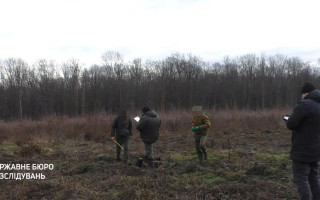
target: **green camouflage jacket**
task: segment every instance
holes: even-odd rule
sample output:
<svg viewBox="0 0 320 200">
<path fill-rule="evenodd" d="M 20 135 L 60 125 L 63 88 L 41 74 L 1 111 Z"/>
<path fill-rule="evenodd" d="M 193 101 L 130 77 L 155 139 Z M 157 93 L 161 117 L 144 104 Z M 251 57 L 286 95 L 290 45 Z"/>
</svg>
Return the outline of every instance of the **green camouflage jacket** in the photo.
<svg viewBox="0 0 320 200">
<path fill-rule="evenodd" d="M 204 134 L 202 133 L 206 134 L 208 129 L 210 128 L 211 124 L 211 123 L 206 113 L 202 113 L 204 114 L 200 116 L 194 116 L 192 120 L 192 126 L 199 126 L 200 129 L 196 131 L 194 131 L 194 133 L 199 134 Z"/>
</svg>

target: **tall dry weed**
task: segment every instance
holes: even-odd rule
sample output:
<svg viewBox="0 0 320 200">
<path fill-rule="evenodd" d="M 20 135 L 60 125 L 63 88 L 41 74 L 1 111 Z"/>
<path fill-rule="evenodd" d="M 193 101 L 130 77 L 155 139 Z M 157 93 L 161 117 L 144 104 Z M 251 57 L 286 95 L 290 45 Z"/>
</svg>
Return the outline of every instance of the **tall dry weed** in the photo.
<svg viewBox="0 0 320 200">
<path fill-rule="evenodd" d="M 110 137 L 111 125 L 115 115 L 108 113 L 97 113 L 89 115 L 75 118 L 71 118 L 64 116 L 48 116 L 40 121 L 24 120 L 9 122 L 0 122 L 0 139 L 1 143 L 8 142 L 14 142 L 20 145 L 31 141 L 44 142 L 62 142 L 66 140 L 88 140 L 100 142 Z M 231 132 L 238 133 L 280 129 L 285 127 L 281 117 L 283 115 L 291 112 L 287 110 L 275 110 L 260 110 L 256 111 L 248 110 L 208 110 L 206 111 L 212 123 L 211 132 L 217 132 L 226 133 Z M 187 132 L 190 130 L 192 116 L 190 111 L 179 110 L 167 112 L 159 112 L 162 123 L 160 131 L 163 136 Z M 134 121 L 133 126 L 134 135 L 137 135 L 135 128 L 136 123 Z"/>
</svg>

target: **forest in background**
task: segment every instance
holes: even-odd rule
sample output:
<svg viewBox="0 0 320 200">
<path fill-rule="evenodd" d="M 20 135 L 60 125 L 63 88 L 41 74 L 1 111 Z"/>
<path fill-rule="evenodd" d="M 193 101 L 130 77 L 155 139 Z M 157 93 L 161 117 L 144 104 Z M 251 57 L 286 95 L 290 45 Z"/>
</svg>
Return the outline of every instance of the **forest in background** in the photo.
<svg viewBox="0 0 320 200">
<path fill-rule="evenodd" d="M 293 107 L 300 98 L 300 89 L 304 82 L 309 81 L 319 88 L 320 68 L 298 58 L 278 54 L 271 56 L 249 54 L 234 58 L 226 56 L 222 63 L 211 63 L 191 54 L 182 54 L 176 53 L 161 60 L 151 60 L 143 61 L 138 58 L 127 62 L 120 53 L 113 51 L 108 51 L 101 56 L 101 65 L 84 66 L 76 58 L 60 64 L 47 60 L 39 60 L 31 66 L 21 58 L 8 58 L 0 61 L 0 119 L 7 120 L 28 118 L 29 119 L 39 119 L 48 115 L 66 115 L 70 117 L 100 112 L 115 112 L 120 109 L 136 110 L 148 105 L 154 109 L 163 111 L 174 110 L 189 110 L 192 105 L 201 105 L 208 109 L 272 109 Z"/>
</svg>

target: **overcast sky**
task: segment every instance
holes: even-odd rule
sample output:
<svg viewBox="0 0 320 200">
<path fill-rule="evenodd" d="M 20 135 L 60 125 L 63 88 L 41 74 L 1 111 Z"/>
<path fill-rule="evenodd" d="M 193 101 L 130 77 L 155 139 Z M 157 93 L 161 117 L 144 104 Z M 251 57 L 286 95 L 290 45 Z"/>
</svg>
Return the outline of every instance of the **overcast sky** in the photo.
<svg viewBox="0 0 320 200">
<path fill-rule="evenodd" d="M 75 58 L 85 65 L 101 64 L 101 55 L 105 52 L 111 50 L 120 52 L 128 61 L 137 58 L 156 60 L 164 58 L 174 53 L 190 53 L 200 57 L 206 61 L 219 62 L 227 55 L 234 57 L 250 53 L 272 55 L 279 53 L 293 57 L 299 57 L 305 61 L 316 62 L 320 57 L 320 23 L 319 0 L 0 0 L 0 59 L 5 59 L 10 57 L 21 58 L 31 64 L 41 58 L 62 62 Z"/>
</svg>

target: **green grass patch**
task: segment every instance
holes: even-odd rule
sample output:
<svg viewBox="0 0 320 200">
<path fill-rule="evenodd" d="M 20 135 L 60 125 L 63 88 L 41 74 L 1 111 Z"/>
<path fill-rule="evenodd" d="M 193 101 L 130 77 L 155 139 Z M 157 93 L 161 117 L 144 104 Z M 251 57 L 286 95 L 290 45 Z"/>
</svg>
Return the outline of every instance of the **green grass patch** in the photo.
<svg viewBox="0 0 320 200">
<path fill-rule="evenodd" d="M 218 176 L 215 174 L 208 172 L 210 173 L 202 172 L 196 172 L 194 173 L 183 174 L 182 176 L 183 178 L 188 180 L 188 181 L 193 183 L 196 184 L 200 182 L 205 182 L 203 183 L 213 185 L 216 184 L 225 183 L 227 181 L 224 177 Z"/>
<path fill-rule="evenodd" d="M 1 145 L 1 149 L 8 154 L 12 155 L 16 151 L 20 148 L 22 148 L 15 144 L 7 144 L 5 145 Z"/>
<path fill-rule="evenodd" d="M 66 173 L 69 175 L 84 174 L 91 170 L 92 166 L 93 165 L 89 164 L 83 163 L 85 164 L 80 163 L 75 165 L 68 171 L 70 172 Z"/>
<path fill-rule="evenodd" d="M 188 155 L 174 154 L 170 156 L 170 160 L 175 162 L 179 162 L 188 161 L 195 160 L 197 159 L 197 155 L 192 154 Z"/>
<path fill-rule="evenodd" d="M 254 156 L 255 159 L 260 160 L 267 161 L 271 161 L 278 162 L 285 161 L 289 160 L 289 154 L 287 153 L 256 153 Z"/>
<path fill-rule="evenodd" d="M 119 189 L 113 188 L 111 190 L 110 188 L 106 194 L 102 194 L 105 195 L 106 197 L 117 198 L 121 192 Z"/>
</svg>

